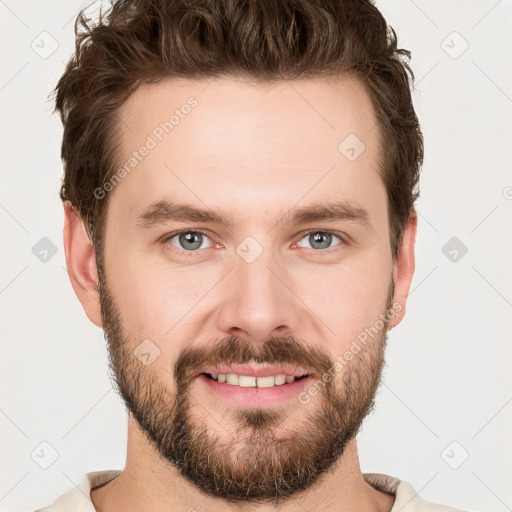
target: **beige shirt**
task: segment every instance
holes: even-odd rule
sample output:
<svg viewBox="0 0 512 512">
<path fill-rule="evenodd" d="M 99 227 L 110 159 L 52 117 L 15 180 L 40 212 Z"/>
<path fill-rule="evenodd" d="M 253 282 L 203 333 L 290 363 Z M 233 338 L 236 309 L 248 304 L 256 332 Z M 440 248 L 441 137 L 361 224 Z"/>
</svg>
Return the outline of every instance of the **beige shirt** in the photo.
<svg viewBox="0 0 512 512">
<path fill-rule="evenodd" d="M 377 473 L 363 473 L 365 481 L 377 490 L 393 494 L 396 500 L 390 512 L 464 512 L 460 510 L 424 501 L 418 495 L 409 483 L 388 475 Z M 34 512 L 96 512 L 90 496 L 91 489 L 106 483 L 118 476 L 121 472 L 119 469 L 86 473 L 80 485 L 64 494 L 48 506 L 37 510 Z"/>
</svg>

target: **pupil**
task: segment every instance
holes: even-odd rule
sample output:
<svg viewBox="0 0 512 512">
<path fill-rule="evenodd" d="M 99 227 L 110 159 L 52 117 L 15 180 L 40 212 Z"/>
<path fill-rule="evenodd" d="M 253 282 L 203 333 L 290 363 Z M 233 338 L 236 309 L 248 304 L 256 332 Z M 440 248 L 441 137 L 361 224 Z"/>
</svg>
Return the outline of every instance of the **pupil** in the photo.
<svg viewBox="0 0 512 512">
<path fill-rule="evenodd" d="M 200 247 L 201 246 L 201 242 L 196 240 L 202 235 L 199 233 L 190 232 L 186 232 L 181 235 L 182 243 L 183 246 L 190 249 L 196 249 Z M 185 244 L 193 244 L 193 246 L 193 247 L 188 246 Z"/>
<path fill-rule="evenodd" d="M 328 233 L 321 232 L 317 232 L 312 235 L 314 240 L 314 243 L 320 243 L 321 245 L 320 249 L 321 248 L 325 248 L 329 247 L 330 239 L 331 235 Z M 322 237 L 324 241 L 322 246 Z M 327 241 L 324 240 L 326 239 Z"/>
</svg>

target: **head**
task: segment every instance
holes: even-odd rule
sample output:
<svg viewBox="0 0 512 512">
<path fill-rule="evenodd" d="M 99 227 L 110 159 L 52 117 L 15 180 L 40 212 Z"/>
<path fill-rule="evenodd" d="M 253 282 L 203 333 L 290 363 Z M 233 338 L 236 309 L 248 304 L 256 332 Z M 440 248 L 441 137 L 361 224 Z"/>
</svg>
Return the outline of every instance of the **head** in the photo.
<svg viewBox="0 0 512 512">
<path fill-rule="evenodd" d="M 338 462 L 371 408 L 380 378 L 388 330 L 401 322 L 414 267 L 417 186 L 424 144 L 410 94 L 413 75 L 391 29 L 371 1 L 203 2 L 120 0 L 96 24 L 78 17 L 76 50 L 56 88 L 56 106 L 64 125 L 62 152 L 65 171 L 60 195 L 66 207 L 65 249 L 72 284 L 89 318 L 105 330 L 114 380 L 131 416 L 161 458 L 204 492 L 229 500 L 285 498 L 308 488 Z M 266 403 L 235 403 L 211 387 L 219 368 L 245 363 L 257 368 L 272 365 L 298 369 L 306 376 L 281 386 L 294 386 L 294 397 Z"/>
</svg>

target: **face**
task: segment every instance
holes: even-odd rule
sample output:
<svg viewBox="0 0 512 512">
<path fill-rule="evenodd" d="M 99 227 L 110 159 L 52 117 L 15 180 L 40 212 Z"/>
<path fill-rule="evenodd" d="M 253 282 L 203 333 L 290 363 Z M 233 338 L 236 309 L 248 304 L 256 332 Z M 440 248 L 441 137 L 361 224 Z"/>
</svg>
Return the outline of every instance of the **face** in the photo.
<svg viewBox="0 0 512 512">
<path fill-rule="evenodd" d="M 170 80 L 140 87 L 120 109 L 120 158 L 127 171 L 109 192 L 104 259 L 100 285 L 102 318 L 117 386 L 133 418 L 160 456 L 206 494 L 232 501 L 260 501 L 289 497 L 311 486 L 320 476 L 337 464 L 371 406 L 380 378 L 389 319 L 395 314 L 393 268 L 388 229 L 386 188 L 379 172 L 379 134 L 371 101 L 360 84 L 351 78 L 330 81 L 317 79 L 261 86 L 230 79 L 207 81 Z"/>
</svg>

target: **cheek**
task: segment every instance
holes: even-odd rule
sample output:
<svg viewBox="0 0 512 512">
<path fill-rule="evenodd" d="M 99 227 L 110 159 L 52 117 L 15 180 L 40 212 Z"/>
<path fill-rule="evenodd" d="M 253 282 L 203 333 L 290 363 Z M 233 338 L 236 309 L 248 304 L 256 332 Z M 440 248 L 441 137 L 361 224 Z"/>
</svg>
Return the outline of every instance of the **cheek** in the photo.
<svg viewBox="0 0 512 512">
<path fill-rule="evenodd" d="M 320 318 L 322 324 L 321 328 L 332 341 L 332 345 L 338 352 L 343 351 L 362 331 L 374 325 L 380 319 L 380 315 L 386 311 L 389 289 L 391 283 L 392 271 L 391 263 L 384 258 L 360 258 L 358 264 L 342 266 L 315 271 L 314 276 L 302 281 L 303 285 L 302 291 L 299 295 L 313 312 Z"/>
<path fill-rule="evenodd" d="M 144 261 L 137 261 L 133 258 L 124 257 L 122 268 L 110 266 L 108 275 L 109 289 L 114 296 L 121 315 L 123 325 L 131 346 L 130 350 L 135 351 L 140 347 L 146 347 L 143 351 L 157 354 L 149 368 L 159 380 L 167 379 L 177 358 L 190 336 L 185 330 L 191 326 L 187 320 L 193 318 L 194 311 L 193 307 L 206 292 L 194 276 L 185 276 L 184 272 L 174 269 L 170 271 L 160 268 L 152 268 Z"/>
<path fill-rule="evenodd" d="M 202 276 L 197 274 L 193 267 L 179 267 L 162 264 L 161 259 L 155 260 L 150 253 L 140 252 L 125 253 L 122 266 L 112 266 L 109 270 L 109 282 L 127 324 L 132 326 L 136 324 L 161 337 L 179 321 L 208 290 L 208 282 L 213 281 L 214 275 L 209 280 L 207 275 Z"/>
</svg>

